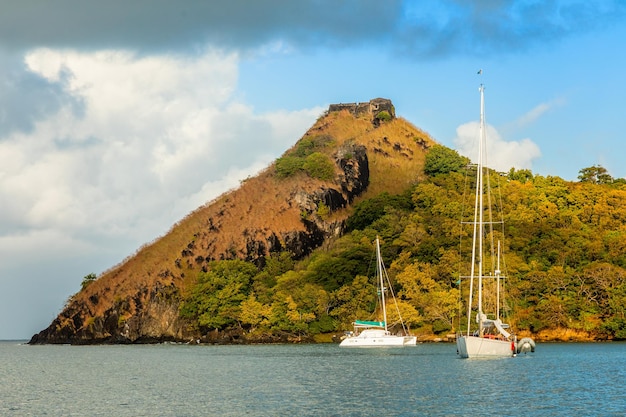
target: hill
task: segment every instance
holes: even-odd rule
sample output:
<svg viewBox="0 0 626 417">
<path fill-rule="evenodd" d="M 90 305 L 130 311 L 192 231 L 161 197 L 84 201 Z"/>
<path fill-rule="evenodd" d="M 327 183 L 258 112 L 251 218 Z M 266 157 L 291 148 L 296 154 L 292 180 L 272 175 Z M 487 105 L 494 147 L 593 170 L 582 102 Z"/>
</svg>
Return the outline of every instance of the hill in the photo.
<svg viewBox="0 0 626 417">
<path fill-rule="evenodd" d="M 354 203 L 383 192 L 399 193 L 418 180 L 421 174 L 426 150 L 434 143 L 430 137 L 404 120 L 396 118 L 393 106 L 389 100 L 376 99 L 366 103 L 333 105 L 303 136 L 297 143 L 272 165 L 255 177 L 242 182 L 240 187 L 199 208 L 177 223 L 166 235 L 143 247 L 135 254 L 95 279 L 84 284 L 84 288 L 70 299 L 64 309 L 48 328 L 33 337 L 30 343 L 124 343 L 204 339 L 206 329 L 198 326 L 195 318 L 185 317 L 181 312 L 182 305 L 197 285 L 200 275 L 210 272 L 212 262 L 222 260 L 243 260 L 263 269 L 271 254 L 287 253 L 292 260 L 302 259 L 331 238 L 341 235 Z"/>
</svg>

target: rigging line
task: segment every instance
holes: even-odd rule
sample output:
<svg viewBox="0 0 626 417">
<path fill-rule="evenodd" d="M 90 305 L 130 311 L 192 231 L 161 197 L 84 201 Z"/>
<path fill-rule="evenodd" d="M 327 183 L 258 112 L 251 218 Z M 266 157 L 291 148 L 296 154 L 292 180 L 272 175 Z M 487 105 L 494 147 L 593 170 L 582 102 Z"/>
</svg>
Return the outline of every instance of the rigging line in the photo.
<svg viewBox="0 0 626 417">
<path fill-rule="evenodd" d="M 486 174 L 486 185 L 485 190 L 482 190 L 487 197 L 487 202 L 488 222 L 487 226 L 490 246 L 489 248 L 490 252 L 490 257 L 491 271 L 495 271 L 495 246 L 493 230 L 493 203 L 492 199 L 491 176 L 493 170 L 489 168 L 488 149 L 486 145 L 487 134 L 486 129 L 486 117 L 484 107 L 484 103 L 483 101 L 482 123 L 484 124 L 485 132 L 483 132 L 485 141 L 483 153 L 484 156 L 483 165 L 484 174 Z"/>
<path fill-rule="evenodd" d="M 402 328 L 406 335 L 408 335 L 408 331 L 405 325 L 400 312 L 393 287 L 390 280 L 389 275 L 386 268 L 384 263 L 382 260 L 382 254 L 381 256 L 381 268 L 383 275 L 386 279 L 389 290 L 392 296 L 394 301 L 394 305 L 400 321 Z"/>
<path fill-rule="evenodd" d="M 459 227 L 457 268 L 458 267 L 457 275 L 459 278 L 458 282 L 459 290 L 459 295 L 457 303 L 457 309 L 458 331 L 460 334 L 461 330 L 461 324 L 463 316 L 463 297 L 461 275 L 463 271 L 462 265 L 463 263 L 462 255 L 463 251 L 462 245 L 463 239 L 463 227 Z M 463 195 L 460 216 L 461 224 L 462 225 L 467 223 L 462 220 L 466 217 L 465 211 L 467 206 L 469 185 L 469 174 L 471 166 L 469 163 L 464 171 Z"/>
<path fill-rule="evenodd" d="M 370 254 L 370 260 L 367 265 L 368 265 L 367 270 L 365 277 L 367 278 L 368 285 L 370 282 L 372 271 L 371 267 L 374 262 L 374 258 L 376 258 L 376 253 L 369 248 L 368 251 Z M 380 305 L 380 295 L 377 294 L 375 307 L 373 312 L 370 314 L 369 319 L 373 321 L 377 321 L 378 317 L 376 313 Z M 379 277 L 376 277 L 376 283 L 375 287 L 378 287 L 377 281 Z"/>
<path fill-rule="evenodd" d="M 495 262 L 496 256 L 495 251 L 494 232 L 493 223 L 494 225 L 493 216 L 493 203 L 492 199 L 491 178 L 491 170 L 488 168 L 486 168 L 487 172 L 487 188 L 488 210 L 489 224 L 490 252 L 491 271 L 495 271 Z"/>
<path fill-rule="evenodd" d="M 504 203 L 502 191 L 504 178 L 499 175 L 498 179 L 498 195 L 500 212 L 501 224 L 501 235 L 502 249 L 501 256 L 503 277 L 502 282 L 501 294 L 502 298 L 501 298 L 503 314 L 505 314 L 509 317 L 510 310 L 507 304 L 507 292 L 508 270 L 506 262 L 506 257 L 504 256 L 506 244 L 507 243 L 505 231 L 504 216 Z"/>
</svg>

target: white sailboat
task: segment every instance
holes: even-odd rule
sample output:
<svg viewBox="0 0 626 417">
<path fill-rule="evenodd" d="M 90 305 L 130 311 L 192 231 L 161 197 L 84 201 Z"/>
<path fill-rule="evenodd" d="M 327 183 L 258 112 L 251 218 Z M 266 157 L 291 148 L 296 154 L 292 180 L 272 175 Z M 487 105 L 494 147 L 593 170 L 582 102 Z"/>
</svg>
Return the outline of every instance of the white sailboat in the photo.
<svg viewBox="0 0 626 417">
<path fill-rule="evenodd" d="M 500 285 L 503 278 L 500 269 L 500 245 L 498 241 L 497 262 L 488 262 L 495 267 L 488 273 L 486 273 L 484 239 L 485 235 L 493 236 L 493 222 L 490 214 L 488 220 L 484 219 L 485 210 L 491 214 L 491 207 L 486 207 L 484 197 L 487 197 L 487 205 L 491 203 L 489 179 L 485 185 L 484 176 L 484 159 L 486 140 L 484 101 L 484 87 L 482 83 L 479 89 L 481 98 L 480 111 L 480 125 L 479 152 L 476 179 L 475 197 L 473 225 L 472 252 L 472 258 L 469 276 L 460 278 L 469 278 L 469 291 L 467 309 L 467 331 L 457 336 L 457 351 L 461 358 L 494 357 L 508 357 L 515 356 L 519 351 L 528 352 L 531 345 L 534 352 L 534 340 L 527 338 L 523 339 L 523 349 L 518 350 L 517 338 L 508 331 L 509 325 L 500 320 Z M 483 295 L 484 285 L 486 280 L 495 280 L 495 310 L 489 315 L 483 310 Z M 478 293 L 476 310 L 474 310 L 473 301 L 475 285 Z M 495 250 L 492 237 L 489 253 L 494 254 Z M 472 317 L 475 312 L 475 325 L 472 324 Z M 485 229 L 488 225 L 490 233 Z M 494 284 L 488 287 L 493 288 Z"/>
<path fill-rule="evenodd" d="M 403 335 L 394 335 L 388 330 L 385 292 L 388 286 L 395 305 L 395 297 L 388 278 L 381 255 L 379 238 L 377 236 L 376 241 L 377 273 L 380 300 L 383 316 L 383 321 L 379 322 L 375 321 L 364 321 L 358 320 L 354 322 L 354 331 L 347 335 L 344 340 L 340 343 L 340 347 L 393 347 L 416 346 L 416 336 L 410 336 L 402 321 L 399 310 L 397 311 L 402 327 Z"/>
</svg>

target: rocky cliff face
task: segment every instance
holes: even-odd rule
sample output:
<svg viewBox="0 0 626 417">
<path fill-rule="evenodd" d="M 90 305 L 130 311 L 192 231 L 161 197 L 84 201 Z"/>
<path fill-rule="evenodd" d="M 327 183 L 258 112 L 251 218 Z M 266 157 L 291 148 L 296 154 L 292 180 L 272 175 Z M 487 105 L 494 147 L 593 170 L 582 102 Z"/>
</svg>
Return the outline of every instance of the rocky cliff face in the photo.
<svg viewBox="0 0 626 417">
<path fill-rule="evenodd" d="M 48 328 L 33 336 L 30 343 L 35 344 L 51 343 L 56 344 L 133 343 L 148 343 L 170 341 L 192 340 L 195 335 L 187 330 L 189 326 L 178 314 L 178 289 L 172 285 L 164 286 L 158 284 L 153 289 L 144 288 L 136 293 L 132 297 L 120 298 L 101 314 L 95 318 L 88 302 L 72 301 Z"/>
</svg>

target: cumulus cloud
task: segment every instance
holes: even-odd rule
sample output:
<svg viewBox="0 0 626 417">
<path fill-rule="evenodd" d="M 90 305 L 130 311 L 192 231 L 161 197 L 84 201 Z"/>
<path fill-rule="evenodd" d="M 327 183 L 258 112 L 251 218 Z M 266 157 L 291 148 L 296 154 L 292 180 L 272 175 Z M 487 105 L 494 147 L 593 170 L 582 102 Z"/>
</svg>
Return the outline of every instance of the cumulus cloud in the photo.
<svg viewBox="0 0 626 417">
<path fill-rule="evenodd" d="M 0 282 L 4 297 L 12 299 L 26 287 L 36 288 L 43 279 L 55 282 L 52 294 L 66 296 L 77 290 L 82 276 L 92 272 L 99 273 L 120 261 L 142 245 L 163 234 L 176 222 L 190 212 L 223 192 L 238 186 L 241 179 L 254 175 L 294 144 L 324 109 L 318 108 L 260 113 L 237 97 L 239 55 L 215 50 L 186 55 L 160 54 L 147 55 L 128 50 L 79 51 L 74 49 L 37 48 L 28 52 L 20 63 L 0 71 L 0 88 L 20 80 L 12 101 L 23 99 L 24 116 L 12 110 L 11 103 L 0 103 L 0 112 L 11 127 L 0 131 L 0 252 Z M 38 302 L 43 320 L 27 330 L 33 332 L 42 328 L 58 308 L 59 299 L 51 296 Z M 36 321 L 26 304 L 19 309 L 24 316 Z M 17 324 L 0 321 L 0 329 L 14 329 Z"/>
<path fill-rule="evenodd" d="M 0 222 L 4 237 L 19 237 L 20 242 L 42 236 L 32 231 L 63 230 L 74 251 L 77 240 L 87 243 L 93 239 L 143 239 L 147 236 L 155 237 L 184 215 L 227 189 L 235 187 L 240 179 L 256 173 L 292 145 L 321 112 L 320 108 L 290 112 L 256 114 L 252 108 L 234 99 L 238 59 L 236 55 L 211 52 L 192 57 L 175 57 L 167 55 L 140 56 L 127 51 L 101 51 L 88 53 L 71 50 L 37 49 L 26 55 L 25 63 L 29 71 L 73 100 L 84 104 L 81 112 L 74 111 L 71 104 L 63 105 L 37 122 L 31 130 L 14 132 L 4 137 L 0 144 Z"/>
<path fill-rule="evenodd" d="M 517 169 L 531 169 L 533 160 L 541 156 L 540 148 L 531 140 L 527 138 L 517 141 L 508 141 L 504 140 L 493 126 L 487 124 L 486 128 L 487 146 L 485 153 L 485 165 L 498 171 L 507 172 L 513 167 Z M 459 153 L 470 158 L 473 162 L 477 162 L 478 156 L 479 122 L 471 122 L 459 126 L 456 131 L 457 136 L 453 141 Z"/>
</svg>

